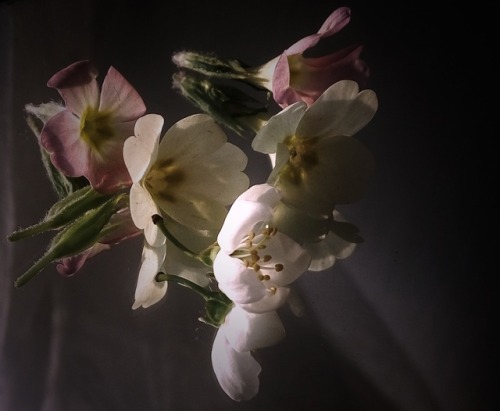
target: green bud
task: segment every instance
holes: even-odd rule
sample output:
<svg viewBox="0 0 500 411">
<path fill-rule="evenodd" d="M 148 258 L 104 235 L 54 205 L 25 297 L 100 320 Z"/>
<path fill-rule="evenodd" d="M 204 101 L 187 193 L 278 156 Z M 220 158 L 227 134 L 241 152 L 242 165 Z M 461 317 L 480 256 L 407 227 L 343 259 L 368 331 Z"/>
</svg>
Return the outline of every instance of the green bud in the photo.
<svg viewBox="0 0 500 411">
<path fill-rule="evenodd" d="M 36 224 L 26 228 L 18 230 L 7 237 L 11 241 L 15 241 L 47 231 L 59 228 L 76 219 L 86 212 L 97 207 L 110 198 L 110 197 L 99 193 L 89 186 L 87 186 L 70 194 L 57 202 L 51 207 L 42 221 Z"/>
<path fill-rule="evenodd" d="M 267 104 L 265 104 L 238 88 L 227 85 L 220 84 L 216 85 L 209 80 L 196 76 L 187 75 L 186 73 L 176 73 L 173 77 L 173 87 L 179 91 L 183 96 L 200 109 L 214 118 L 219 122 L 243 137 L 247 133 L 254 134 L 270 117 Z"/>
<path fill-rule="evenodd" d="M 120 202 L 122 195 L 118 195 L 111 198 L 98 207 L 88 211 L 66 226 L 54 237 L 46 253 L 29 269 L 15 280 L 15 287 L 20 287 L 25 284 L 50 263 L 65 257 L 73 256 L 91 247 L 98 241 L 100 232 L 112 216 L 117 211 L 116 206 Z"/>
<path fill-rule="evenodd" d="M 182 51 L 174 54 L 173 53 L 172 60 L 179 68 L 191 70 L 202 74 L 208 77 L 231 79 L 240 80 L 245 80 L 248 74 L 240 61 L 235 59 L 221 59 L 212 54 Z"/>
</svg>

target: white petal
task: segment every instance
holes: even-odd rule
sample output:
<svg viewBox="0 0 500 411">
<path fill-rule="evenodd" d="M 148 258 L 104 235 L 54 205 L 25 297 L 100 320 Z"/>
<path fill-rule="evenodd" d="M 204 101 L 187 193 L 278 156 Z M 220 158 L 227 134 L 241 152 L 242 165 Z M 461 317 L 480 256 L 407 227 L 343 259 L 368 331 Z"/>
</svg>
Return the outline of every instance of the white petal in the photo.
<svg viewBox="0 0 500 411">
<path fill-rule="evenodd" d="M 224 250 L 229 254 L 233 252 L 239 245 L 245 236 L 249 234 L 257 223 L 264 222 L 270 220 L 274 206 L 276 205 L 280 198 L 279 192 L 273 187 L 267 184 L 261 184 L 252 186 L 235 200 L 225 220 L 217 239 L 220 246 Z"/>
<path fill-rule="evenodd" d="M 285 331 L 282 323 L 276 311 L 272 311 L 261 314 L 250 313 L 236 304 L 226 317 L 221 329 L 230 345 L 237 351 L 250 351 L 271 346 L 277 343 L 283 339 L 285 335 Z"/>
<path fill-rule="evenodd" d="M 170 128 L 165 134 L 160 143 L 158 157 L 163 159 L 174 158 L 178 161 L 185 162 L 184 157 L 188 158 L 192 164 L 196 158 L 201 162 L 204 157 L 219 149 L 227 141 L 227 137 L 222 129 L 215 121 L 212 117 L 204 114 L 194 114 L 179 121 Z"/>
<path fill-rule="evenodd" d="M 273 285 L 282 286 L 290 284 L 302 275 L 307 269 L 310 263 L 311 258 L 306 249 L 287 236 L 279 232 L 267 241 L 265 253 L 273 257 L 265 266 L 270 266 L 270 269 L 262 269 L 263 272 L 271 277 L 270 281 Z M 277 271 L 273 268 L 275 264 L 282 264 L 283 270 Z M 265 280 L 262 284 L 266 284 Z"/>
<path fill-rule="evenodd" d="M 309 108 L 304 114 L 296 130 L 296 135 L 303 138 L 318 137 L 329 137 L 337 135 L 351 136 L 364 127 L 373 117 L 377 110 L 378 106 L 376 94 L 371 90 L 364 90 L 358 94 L 358 86 L 356 82 L 348 80 L 342 80 L 329 87 Z"/>
<path fill-rule="evenodd" d="M 250 352 L 239 352 L 233 349 L 229 344 L 223 333 L 219 330 L 216 335 L 213 345 L 211 355 L 212 365 L 219 384 L 226 394 L 232 399 L 236 401 L 245 401 L 251 399 L 258 393 L 259 387 L 259 375 L 261 371 L 261 366 L 252 356 Z"/>
<path fill-rule="evenodd" d="M 257 301 L 264 297 L 267 292 L 261 281 L 259 280 L 258 275 L 252 268 L 247 268 L 239 259 L 231 257 L 221 250 L 216 256 L 213 267 L 215 278 L 217 279 L 219 287 L 232 301 L 238 304 L 242 304 Z"/>
<path fill-rule="evenodd" d="M 132 307 L 134 309 L 141 307 L 147 308 L 162 299 L 166 293 L 168 284 L 166 281 L 162 282 L 156 282 L 155 277 L 161 269 L 166 253 L 166 247 L 151 247 L 145 242 L 141 259 L 141 267 L 139 272 L 137 285 L 135 293 L 135 301 Z"/>
<path fill-rule="evenodd" d="M 156 154 L 160 135 L 163 124 L 163 119 L 160 115 L 151 114 L 142 117 L 137 120 L 134 131 L 135 135 L 128 138 L 124 143 L 123 152 L 124 160 L 130 175 L 133 182 L 137 182 L 141 180 L 149 169 L 150 165 L 156 158 Z"/>
<path fill-rule="evenodd" d="M 165 243 L 165 237 L 158 227 L 153 223 L 152 218 L 153 215 L 161 213 L 148 191 L 138 183 L 136 183 L 131 186 L 129 198 L 131 216 L 134 223 L 138 228 L 144 230 L 144 235 L 148 243 L 153 247 L 157 247 Z"/>
<path fill-rule="evenodd" d="M 287 287 L 279 287 L 273 292 L 267 291 L 267 293 L 260 299 L 254 302 L 249 303 L 245 304 L 240 304 L 243 309 L 251 313 L 261 314 L 274 311 L 283 305 L 288 299 L 291 290 Z"/>
<path fill-rule="evenodd" d="M 276 152 L 277 144 L 281 142 L 287 137 L 294 135 L 298 124 L 307 108 L 307 104 L 301 101 L 293 104 L 287 107 L 279 113 L 271 117 L 268 121 L 256 134 L 252 142 L 252 148 L 257 151 L 268 154 Z"/>
</svg>

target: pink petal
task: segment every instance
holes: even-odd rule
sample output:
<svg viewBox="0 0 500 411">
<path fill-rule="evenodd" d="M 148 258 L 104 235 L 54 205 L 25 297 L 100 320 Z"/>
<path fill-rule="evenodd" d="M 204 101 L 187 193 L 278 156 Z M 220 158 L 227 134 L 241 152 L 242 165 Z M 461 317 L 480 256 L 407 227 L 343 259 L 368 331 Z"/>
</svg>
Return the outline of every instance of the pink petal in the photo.
<svg viewBox="0 0 500 411">
<path fill-rule="evenodd" d="M 85 175 L 88 168 L 88 162 L 89 148 L 80 137 L 80 121 L 74 114 L 66 110 L 55 115 L 48 120 L 41 133 L 40 140 L 42 145 L 50 154 L 51 160 L 55 167 L 68 176 L 75 177 Z"/>
<path fill-rule="evenodd" d="M 146 110 L 145 104 L 140 96 L 132 86 L 114 67 L 110 67 L 102 85 L 101 97 L 99 111 L 112 111 L 116 122 L 135 120 L 144 114 Z"/>
<path fill-rule="evenodd" d="M 80 61 L 74 63 L 52 76 L 47 83 L 47 87 L 56 88 L 64 100 L 66 104 L 67 109 L 80 116 L 89 106 L 96 108 L 99 103 L 99 88 L 96 79 L 98 72 L 89 61 Z"/>
<path fill-rule="evenodd" d="M 56 267 L 57 271 L 62 275 L 67 276 L 71 276 L 77 273 L 83 266 L 87 260 L 99 253 L 110 248 L 110 245 L 96 243 L 95 245 L 81 253 L 71 257 L 63 258 Z"/>
<path fill-rule="evenodd" d="M 286 55 L 300 54 L 317 44 L 322 39 L 330 36 L 338 32 L 349 23 L 351 15 L 350 9 L 346 7 L 342 7 L 335 10 L 327 19 L 316 34 L 310 35 L 298 41 L 286 50 Z"/>
</svg>

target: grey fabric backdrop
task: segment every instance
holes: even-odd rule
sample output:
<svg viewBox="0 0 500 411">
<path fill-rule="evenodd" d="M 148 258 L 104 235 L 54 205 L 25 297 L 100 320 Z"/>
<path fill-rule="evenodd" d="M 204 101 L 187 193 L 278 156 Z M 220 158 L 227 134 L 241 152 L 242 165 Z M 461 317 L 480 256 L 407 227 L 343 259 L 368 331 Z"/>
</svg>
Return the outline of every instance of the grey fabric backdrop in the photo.
<svg viewBox="0 0 500 411">
<path fill-rule="evenodd" d="M 305 35 L 315 32 L 333 9 L 345 4 L 353 9 L 353 21 L 339 40 L 361 40 L 366 46 L 362 56 L 372 69 L 371 87 L 378 93 L 380 108 L 373 121 L 358 136 L 375 154 L 378 168 L 369 192 L 359 203 L 342 209 L 348 219 L 359 226 L 365 241 L 352 256 L 325 272 L 304 274 L 295 287 L 306 303 L 306 314 L 298 319 L 285 309 L 281 313 L 288 335 L 281 344 L 258 352 L 263 368 L 259 395 L 247 403 L 234 403 L 220 390 L 211 369 L 210 353 L 214 330 L 196 321 L 203 302 L 184 289 L 171 284 L 166 300 L 148 309 L 131 310 L 141 247 L 140 240 L 127 242 L 92 259 L 77 276 L 64 280 L 50 267 L 22 289 L 13 289 L 13 280 L 45 250 L 47 236 L 14 244 L 0 241 L 0 411 L 337 410 L 467 411 L 492 409 L 494 389 L 489 373 L 493 359 L 493 291 L 491 270 L 486 270 L 487 238 L 474 228 L 489 228 L 488 199 L 480 190 L 482 182 L 494 188 L 486 162 L 488 121 L 486 100 L 492 72 L 491 29 L 492 2 L 437 10 L 417 2 L 387 7 L 376 2 L 259 1 L 240 3 L 232 1 L 205 2 L 20 0 L 0 3 L 0 190 L 0 230 L 3 238 L 16 228 L 36 222 L 56 199 L 42 170 L 35 140 L 24 121 L 23 106 L 27 102 L 41 103 L 59 96 L 44 85 L 52 74 L 76 60 L 92 58 L 103 76 L 112 64 L 138 89 L 150 111 L 164 115 L 167 126 L 197 110 L 171 90 L 172 52 L 184 49 L 213 51 L 224 57 L 238 57 L 252 64 L 264 63 Z M 252 163 L 248 170 L 254 183 L 264 181 L 266 161 L 250 153 Z"/>
</svg>

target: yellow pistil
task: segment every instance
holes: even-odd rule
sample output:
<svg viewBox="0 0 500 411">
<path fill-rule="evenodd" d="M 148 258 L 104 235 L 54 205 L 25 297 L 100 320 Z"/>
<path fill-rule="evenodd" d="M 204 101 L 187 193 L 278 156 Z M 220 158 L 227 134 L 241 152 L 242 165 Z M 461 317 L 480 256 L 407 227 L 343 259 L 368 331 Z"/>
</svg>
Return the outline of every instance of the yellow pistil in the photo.
<svg viewBox="0 0 500 411">
<path fill-rule="evenodd" d="M 295 185 L 300 185 L 304 180 L 308 171 L 310 169 L 318 164 L 318 155 L 314 146 L 318 143 L 318 138 L 308 138 L 310 139 L 299 138 L 294 135 L 286 138 L 284 142 L 289 151 L 289 159 L 280 172 L 280 178 L 285 180 Z"/>
<path fill-rule="evenodd" d="M 80 137 L 91 147 L 93 151 L 101 152 L 104 144 L 108 141 L 114 138 L 115 134 L 111 122 L 111 112 L 101 111 L 95 108 L 90 107 L 85 110 L 80 121 Z"/>
<path fill-rule="evenodd" d="M 158 198 L 171 202 L 176 202 L 176 191 L 185 179 L 185 172 L 177 165 L 176 165 L 173 159 L 169 158 L 155 163 L 148 173 L 145 179 L 145 185 L 152 196 Z"/>
</svg>

